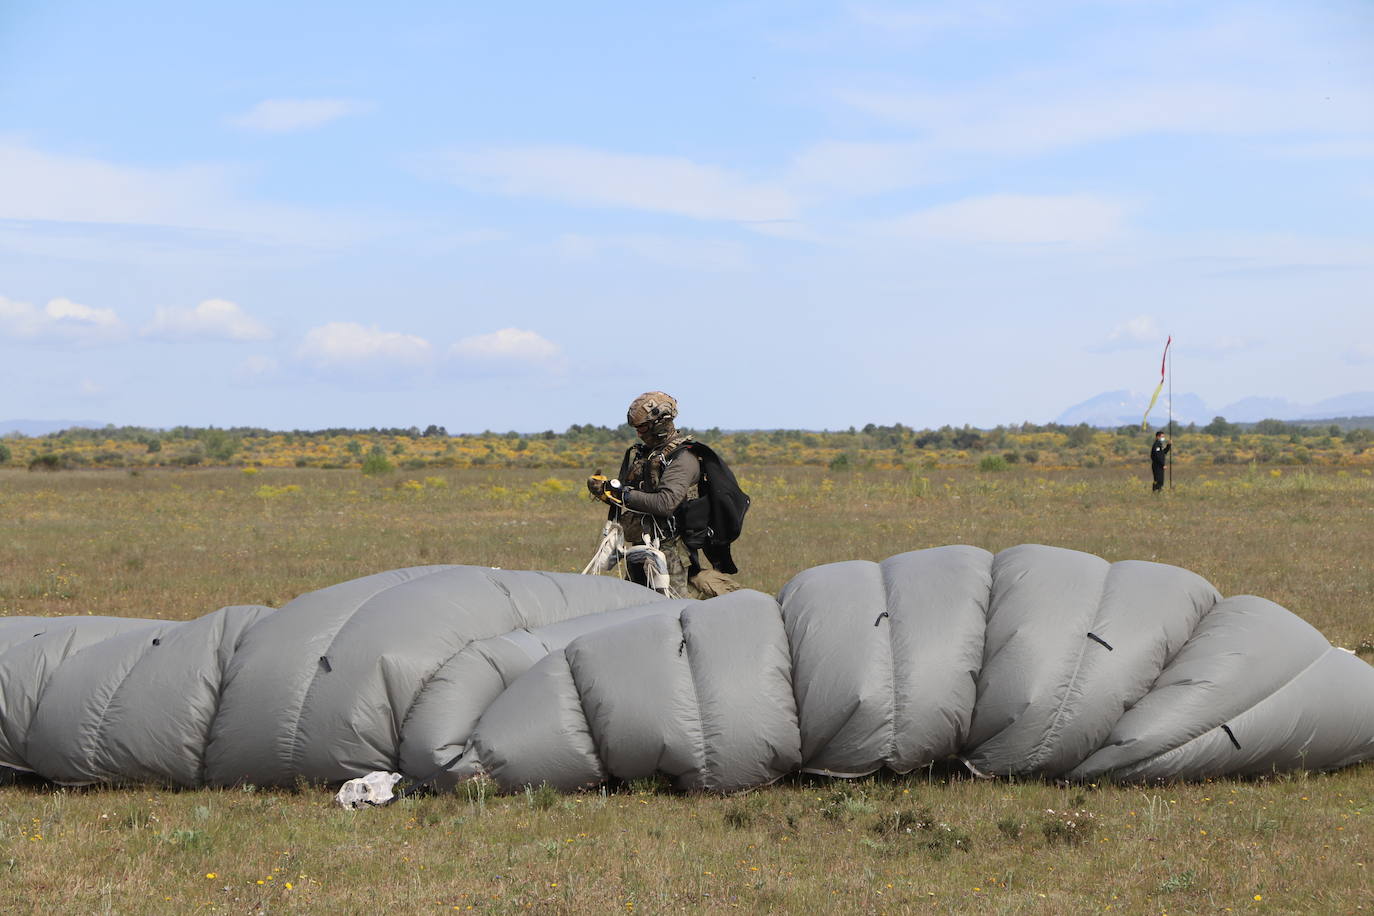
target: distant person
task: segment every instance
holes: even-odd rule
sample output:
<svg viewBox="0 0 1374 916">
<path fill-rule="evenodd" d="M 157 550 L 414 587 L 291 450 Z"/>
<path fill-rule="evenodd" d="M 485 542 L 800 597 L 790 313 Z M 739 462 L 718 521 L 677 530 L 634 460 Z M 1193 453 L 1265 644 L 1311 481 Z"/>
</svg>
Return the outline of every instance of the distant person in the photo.
<svg viewBox="0 0 1374 916">
<path fill-rule="evenodd" d="M 622 526 L 631 562 L 626 563 L 628 579 L 653 588 L 643 551 L 633 550 L 640 544 L 660 553 L 669 579 L 669 591 L 676 597 L 692 598 L 711 597 L 740 587 L 726 574 L 736 572 L 727 543 L 738 535 L 749 500 L 739 489 L 732 473 L 712 450 L 676 429 L 677 401 L 663 392 L 653 390 L 634 399 L 627 410 L 627 421 L 641 441 L 627 450 L 617 478 L 609 481 L 599 471 L 586 482 L 591 494 L 610 506 L 610 518 Z M 704 552 L 714 568 L 702 569 L 697 550 Z"/>
<path fill-rule="evenodd" d="M 1150 451 L 1150 457 L 1153 480 L 1152 492 L 1158 492 L 1164 487 L 1166 471 L 1167 457 L 1171 449 L 1171 442 L 1167 439 L 1164 431 L 1157 431 L 1155 438 Z"/>
</svg>

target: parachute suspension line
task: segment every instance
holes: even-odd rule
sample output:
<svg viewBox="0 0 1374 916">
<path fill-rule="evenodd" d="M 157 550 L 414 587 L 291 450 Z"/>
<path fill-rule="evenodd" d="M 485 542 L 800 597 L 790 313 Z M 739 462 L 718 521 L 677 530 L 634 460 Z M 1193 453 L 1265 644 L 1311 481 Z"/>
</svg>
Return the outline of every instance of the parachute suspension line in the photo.
<svg viewBox="0 0 1374 916">
<path fill-rule="evenodd" d="M 880 624 L 883 618 L 890 618 L 891 614 L 887 611 L 884 611 L 879 614 L 874 623 L 874 627 L 878 627 Z"/>
</svg>

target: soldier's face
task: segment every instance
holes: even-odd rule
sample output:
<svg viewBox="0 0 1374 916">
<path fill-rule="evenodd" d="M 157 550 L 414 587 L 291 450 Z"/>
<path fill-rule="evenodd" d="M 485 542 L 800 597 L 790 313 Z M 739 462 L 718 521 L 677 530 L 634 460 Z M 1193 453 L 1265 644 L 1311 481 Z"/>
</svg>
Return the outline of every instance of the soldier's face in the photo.
<svg viewBox="0 0 1374 916">
<path fill-rule="evenodd" d="M 639 437 L 644 443 L 649 444 L 653 438 L 652 428 L 653 424 L 651 420 L 644 423 L 640 424 L 635 427 L 637 433 Z"/>
</svg>

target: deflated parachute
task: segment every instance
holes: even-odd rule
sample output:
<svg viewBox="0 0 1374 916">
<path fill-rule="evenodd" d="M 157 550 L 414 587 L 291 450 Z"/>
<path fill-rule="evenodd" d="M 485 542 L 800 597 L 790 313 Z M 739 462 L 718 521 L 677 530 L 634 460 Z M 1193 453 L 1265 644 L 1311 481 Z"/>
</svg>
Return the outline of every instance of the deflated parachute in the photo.
<svg viewBox="0 0 1374 916">
<path fill-rule="evenodd" d="M 1193 572 L 1154 563 L 1117 562 L 1059 548 L 1025 545 L 996 554 L 961 545 L 817 567 L 797 575 L 776 598 L 747 590 L 704 601 L 670 600 L 618 579 L 454 566 L 419 567 L 379 574 L 306 594 L 282 608 L 230 607 L 190 622 L 92 618 L 0 618 L 0 767 L 68 784 L 156 781 L 188 786 L 336 781 L 383 769 L 446 784 L 484 773 L 508 790 L 545 782 L 566 789 L 662 773 L 683 789 L 726 791 L 761 785 L 797 770 L 841 776 L 910 770 L 954 756 L 978 774 L 1136 780 L 1337 768 L 1374 757 L 1374 670 L 1280 606 L 1256 597 L 1226 598 Z"/>
</svg>

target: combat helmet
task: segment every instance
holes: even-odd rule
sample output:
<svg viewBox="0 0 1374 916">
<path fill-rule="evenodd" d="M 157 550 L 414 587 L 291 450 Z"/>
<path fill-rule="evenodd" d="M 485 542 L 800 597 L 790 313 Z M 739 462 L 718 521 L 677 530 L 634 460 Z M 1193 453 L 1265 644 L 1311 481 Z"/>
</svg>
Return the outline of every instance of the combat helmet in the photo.
<svg viewBox="0 0 1374 916">
<path fill-rule="evenodd" d="M 661 391 L 651 391 L 640 395 L 631 402 L 627 411 L 627 424 L 637 428 L 650 423 L 649 430 L 655 442 L 661 442 L 671 435 L 675 428 L 674 421 L 678 414 L 678 405 L 673 397 Z"/>
</svg>

